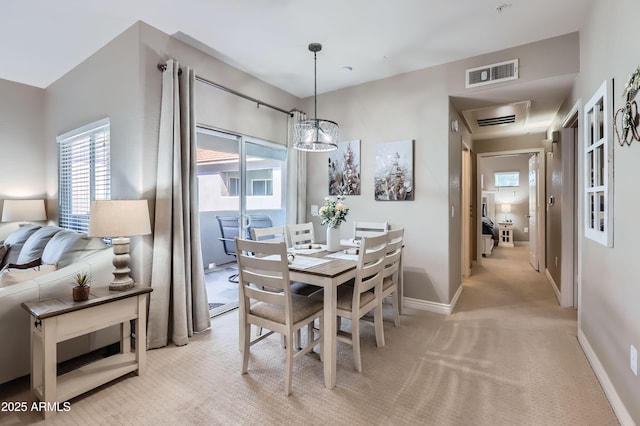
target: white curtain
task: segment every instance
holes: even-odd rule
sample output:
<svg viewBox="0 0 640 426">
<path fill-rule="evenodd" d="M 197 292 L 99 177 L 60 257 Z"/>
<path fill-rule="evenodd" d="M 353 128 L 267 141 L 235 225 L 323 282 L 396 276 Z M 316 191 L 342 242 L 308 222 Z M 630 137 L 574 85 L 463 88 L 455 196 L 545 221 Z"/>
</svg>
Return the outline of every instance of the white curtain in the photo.
<svg viewBox="0 0 640 426">
<path fill-rule="evenodd" d="M 185 345 L 194 332 L 202 331 L 210 327 L 210 322 L 201 249 L 197 192 L 194 100 L 195 72 L 185 66 L 179 74 L 179 65 L 176 61 L 168 60 L 163 74 L 159 140 L 153 254 L 151 284 L 153 290 L 150 296 L 148 331 L 148 349 L 166 346 L 171 341 L 176 345 Z"/>
<path fill-rule="evenodd" d="M 297 121 L 306 119 L 306 114 L 299 111 L 293 111 L 288 121 L 288 166 L 287 209 L 287 223 L 293 224 L 300 223 L 306 223 L 306 206 L 307 200 L 306 196 L 307 176 L 307 163 L 306 152 L 295 149 L 293 145 L 294 123 Z"/>
</svg>

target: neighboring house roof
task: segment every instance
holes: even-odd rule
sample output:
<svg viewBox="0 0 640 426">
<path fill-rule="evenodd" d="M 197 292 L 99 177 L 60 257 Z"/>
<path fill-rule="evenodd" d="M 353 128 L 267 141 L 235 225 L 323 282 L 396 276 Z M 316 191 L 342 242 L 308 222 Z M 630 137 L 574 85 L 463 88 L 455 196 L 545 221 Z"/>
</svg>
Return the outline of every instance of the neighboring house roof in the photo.
<svg viewBox="0 0 640 426">
<path fill-rule="evenodd" d="M 197 163 L 201 164 L 221 162 L 238 161 L 240 155 L 233 153 L 229 153 L 198 148 L 197 149 Z"/>
</svg>

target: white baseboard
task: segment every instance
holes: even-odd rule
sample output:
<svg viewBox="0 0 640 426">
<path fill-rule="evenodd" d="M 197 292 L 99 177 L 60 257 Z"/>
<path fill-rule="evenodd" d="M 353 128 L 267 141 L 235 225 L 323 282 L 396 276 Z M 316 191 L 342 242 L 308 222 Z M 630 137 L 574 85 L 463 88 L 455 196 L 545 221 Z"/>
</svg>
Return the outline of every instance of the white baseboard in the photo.
<svg viewBox="0 0 640 426">
<path fill-rule="evenodd" d="M 584 334 L 581 329 L 578 329 L 578 340 L 605 393 L 605 394 L 611 405 L 618 420 L 622 426 L 634 426 L 635 423 L 630 414 L 621 400 L 616 390 L 604 368 L 592 348 L 587 338 Z"/>
<path fill-rule="evenodd" d="M 559 304 L 562 305 L 561 300 L 561 294 L 555 281 L 550 273 L 549 269 L 545 269 L 545 275 L 549 282 L 557 298 Z"/>
<path fill-rule="evenodd" d="M 411 298 L 403 297 L 403 306 L 419 310 L 427 311 L 441 314 L 445 314 L 450 315 L 453 311 L 461 294 L 463 289 L 463 285 L 460 285 L 453 298 L 450 304 L 441 303 Z"/>
</svg>

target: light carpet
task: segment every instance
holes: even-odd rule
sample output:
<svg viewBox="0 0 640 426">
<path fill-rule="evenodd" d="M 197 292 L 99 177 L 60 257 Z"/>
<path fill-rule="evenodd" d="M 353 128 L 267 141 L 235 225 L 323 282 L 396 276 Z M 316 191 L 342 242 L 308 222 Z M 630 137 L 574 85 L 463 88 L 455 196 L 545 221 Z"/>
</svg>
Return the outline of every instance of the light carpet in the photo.
<svg viewBox="0 0 640 426">
<path fill-rule="evenodd" d="M 497 247 L 481 268 L 474 268 L 472 277 L 464 280 L 464 289 L 453 316 L 406 309 L 399 328 L 385 322 L 386 347 L 376 348 L 372 324 L 362 324 L 362 347 L 363 373 L 354 371 L 351 346 L 338 342 L 337 386 L 331 391 L 323 386 L 321 363 L 316 354 L 310 354 L 294 364 L 292 396 L 284 397 L 284 353 L 277 335 L 253 346 L 248 375 L 240 375 L 241 359 L 238 347 L 237 310 L 213 319 L 212 330 L 195 335 L 187 346 L 158 349 L 148 352 L 148 369 L 144 376 L 129 375 L 72 400 L 69 412 L 59 413 L 45 424 L 64 425 L 273 425 L 277 424 L 342 425 L 614 425 L 618 422 L 576 338 L 576 311 L 559 307 L 548 281 L 527 264 L 527 247 L 505 248 Z M 22 379 L 0 387 L 0 401 L 29 401 L 28 380 Z M 14 413 L 0 412 L 0 425 L 19 425 L 43 423 L 37 413 Z"/>
</svg>

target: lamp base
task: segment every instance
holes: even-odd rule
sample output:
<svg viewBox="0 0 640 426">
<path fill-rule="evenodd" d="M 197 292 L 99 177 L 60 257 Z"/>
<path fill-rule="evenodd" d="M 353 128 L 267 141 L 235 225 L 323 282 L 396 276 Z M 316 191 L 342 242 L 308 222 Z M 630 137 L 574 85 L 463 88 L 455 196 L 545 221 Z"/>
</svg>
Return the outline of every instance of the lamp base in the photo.
<svg viewBox="0 0 640 426">
<path fill-rule="evenodd" d="M 129 280 L 124 282 L 122 281 L 117 281 L 115 280 L 111 282 L 109 286 L 109 290 L 120 291 L 125 290 L 131 288 L 133 288 L 134 284 L 134 283 L 133 279 L 129 278 Z"/>
<path fill-rule="evenodd" d="M 129 275 L 130 271 L 129 264 L 130 259 L 129 248 L 129 238 L 113 238 L 112 240 L 114 255 L 113 264 L 116 268 L 113 272 L 114 278 L 109 286 L 109 290 L 121 291 L 134 287 L 134 280 Z"/>
</svg>

